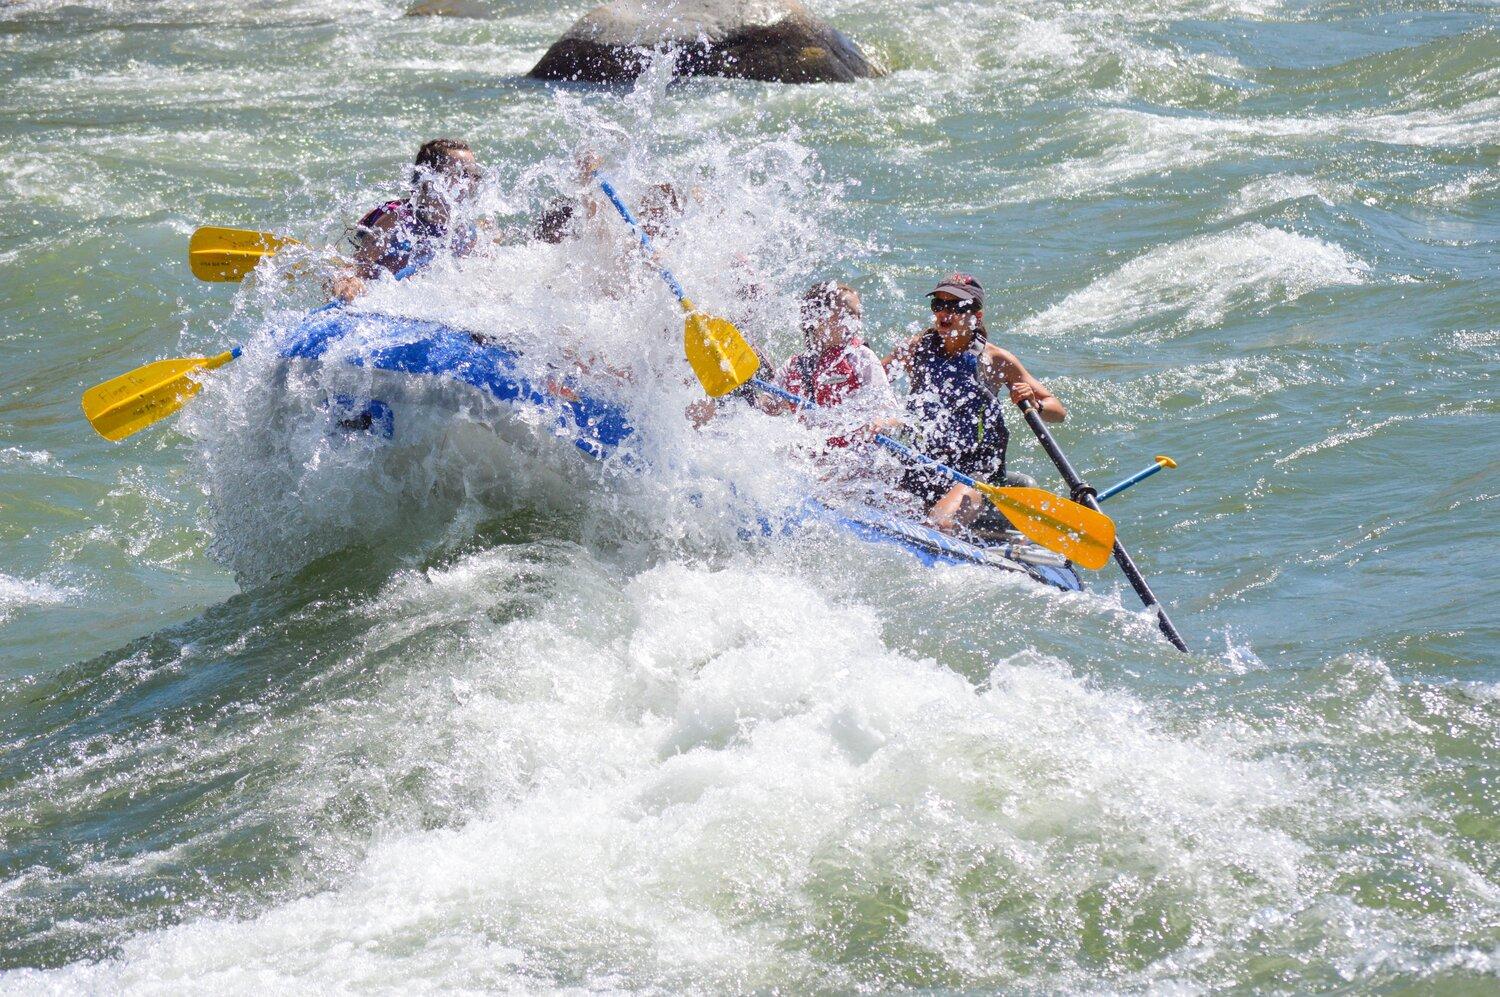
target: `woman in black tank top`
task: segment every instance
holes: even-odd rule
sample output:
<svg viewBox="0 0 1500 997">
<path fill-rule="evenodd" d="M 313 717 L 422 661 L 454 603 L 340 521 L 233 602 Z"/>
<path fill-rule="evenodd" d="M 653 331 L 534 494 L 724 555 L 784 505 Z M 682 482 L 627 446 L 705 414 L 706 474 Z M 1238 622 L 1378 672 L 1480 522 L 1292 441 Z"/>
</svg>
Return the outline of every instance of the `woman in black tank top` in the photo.
<svg viewBox="0 0 1500 997">
<path fill-rule="evenodd" d="M 1013 354 L 990 343 L 983 322 L 983 288 L 973 276 L 954 273 L 930 292 L 933 326 L 895 349 L 884 361 L 889 371 L 894 364 L 910 374 L 911 396 L 925 453 L 979 480 L 1003 480 L 1008 432 L 1003 417 L 1004 401 L 1035 403 L 1045 421 L 1062 422 L 1067 409 L 1042 383 L 1029 374 Z M 915 469 L 904 476 L 902 485 L 927 503 L 929 520 L 946 532 L 973 522 L 986 503 L 978 491 L 932 473 Z"/>
</svg>

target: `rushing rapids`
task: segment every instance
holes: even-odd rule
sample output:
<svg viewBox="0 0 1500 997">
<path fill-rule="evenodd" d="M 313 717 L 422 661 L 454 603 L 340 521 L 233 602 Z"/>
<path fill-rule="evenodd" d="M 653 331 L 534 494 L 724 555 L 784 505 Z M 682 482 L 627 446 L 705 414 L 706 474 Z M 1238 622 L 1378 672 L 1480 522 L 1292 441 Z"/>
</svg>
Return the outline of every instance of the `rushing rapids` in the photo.
<svg viewBox="0 0 1500 997">
<path fill-rule="evenodd" d="M 827 89 L 644 76 L 629 93 L 540 85 L 522 77 L 585 5 L 495 4 L 492 20 L 403 18 L 404 1 L 288 0 L 253 6 L 26 1 L 0 9 L 0 236 L 0 963 L 5 991 L 608 989 L 669 990 L 997 988 L 1042 990 L 1487 988 L 1496 976 L 1496 737 L 1500 722 L 1494 526 L 1497 194 L 1493 8 L 1409 0 L 1384 9 L 1246 2 L 817 4 L 893 72 Z M 1166 452 L 1182 463 L 1108 505 L 1194 649 L 1177 655 L 1111 573 L 1070 594 L 976 566 L 936 566 L 830 526 L 746 535 L 745 523 L 783 522 L 825 484 L 805 426 L 744 411 L 695 431 L 677 307 L 611 217 L 554 246 L 518 234 L 573 178 L 579 150 L 597 150 L 630 200 L 666 180 L 692 193 L 662 251 L 698 299 L 784 357 L 794 343 L 796 294 L 826 276 L 858 285 L 878 350 L 925 320 L 919 295 L 955 267 L 985 275 L 991 325 L 1070 405 L 1059 437 L 1097 485 Z M 619 372 L 608 400 L 643 429 L 632 461 L 587 459 L 540 422 L 524 432 L 449 414 L 374 432 L 329 433 L 338 398 L 371 399 L 369 369 L 341 362 L 289 368 L 278 344 L 321 299 L 315 249 L 288 250 L 239 289 L 193 283 L 181 252 L 197 224 L 248 224 L 326 246 L 395 188 L 419 141 L 462 134 L 492 171 L 476 207 L 504 229 L 501 246 L 371 290 L 356 309 L 450 326 L 514 344 L 540 381 L 580 360 Z M 244 345 L 173 424 L 109 446 L 80 423 L 78 392 L 135 362 Z M 1050 465 L 1016 432 L 1015 463 L 1056 488 Z"/>
</svg>

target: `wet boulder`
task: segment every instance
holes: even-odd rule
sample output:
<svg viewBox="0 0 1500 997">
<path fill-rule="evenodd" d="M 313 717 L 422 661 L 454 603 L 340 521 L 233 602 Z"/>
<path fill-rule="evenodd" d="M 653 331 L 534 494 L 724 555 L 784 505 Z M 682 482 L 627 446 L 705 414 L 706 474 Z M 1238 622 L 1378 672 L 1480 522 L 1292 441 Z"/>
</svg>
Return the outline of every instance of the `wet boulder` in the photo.
<svg viewBox="0 0 1500 997">
<path fill-rule="evenodd" d="M 658 53 L 672 53 L 677 76 L 714 76 L 789 83 L 844 82 L 883 75 L 883 70 L 866 57 L 850 38 L 817 17 L 795 0 L 617 0 L 584 14 L 547 52 L 528 75 L 543 80 L 625 83 L 635 79 Z"/>
</svg>

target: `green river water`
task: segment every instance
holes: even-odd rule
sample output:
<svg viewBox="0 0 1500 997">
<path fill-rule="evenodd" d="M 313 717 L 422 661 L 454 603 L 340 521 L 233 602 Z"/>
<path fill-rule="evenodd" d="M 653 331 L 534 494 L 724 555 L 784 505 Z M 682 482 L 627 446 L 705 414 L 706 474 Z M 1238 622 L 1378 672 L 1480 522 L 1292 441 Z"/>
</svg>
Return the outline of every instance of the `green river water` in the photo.
<svg viewBox="0 0 1500 997">
<path fill-rule="evenodd" d="M 18 992 L 637 990 L 1349 991 L 1494 993 L 1500 968 L 1500 465 L 1500 16 L 1481 0 L 1042 0 L 1032 3 L 839 1 L 814 4 L 893 71 L 857 85 L 796 87 L 647 77 L 634 91 L 546 86 L 523 73 L 588 5 L 493 0 L 488 19 L 408 18 L 397 0 L 277 0 L 261 3 L 0 1 L 0 990 Z M 695 194 L 669 255 L 688 289 L 785 353 L 796 292 L 816 277 L 847 279 L 864 293 L 868 339 L 882 351 L 925 319 L 924 291 L 956 268 L 986 282 L 988 327 L 1070 406 L 1058 441 L 1103 486 L 1168 453 L 1180 463 L 1107 506 L 1193 650 L 1173 652 L 1111 567 L 1073 596 L 974 567 L 927 568 L 898 550 L 829 535 L 747 542 L 729 498 L 777 491 L 787 428 L 748 415 L 698 439 L 678 419 L 686 386 L 640 377 L 631 410 L 669 453 L 640 475 L 608 475 L 565 444 L 510 449 L 480 425 L 432 428 L 437 443 L 390 466 L 366 445 L 332 446 L 313 428 L 254 416 L 275 382 L 264 330 L 320 300 L 310 279 L 198 284 L 185 267 L 185 240 L 200 223 L 271 229 L 321 247 L 399 186 L 417 144 L 439 134 L 468 138 L 492 173 L 484 210 L 515 226 L 566 185 L 577 150 L 596 148 L 630 195 L 669 179 Z M 564 327 L 633 370 L 676 362 L 673 303 L 648 273 L 626 273 L 622 290 L 543 284 L 547 267 L 605 266 L 582 244 L 545 257 L 523 246 L 375 293 L 372 306 L 522 336 Z M 143 362 L 238 343 L 248 352 L 178 419 L 114 445 L 94 435 L 78 409 L 83 389 Z M 1012 462 L 1055 488 L 1057 477 L 1017 419 Z M 736 265 L 758 273 L 768 293 L 742 312 L 724 280 Z"/>
</svg>

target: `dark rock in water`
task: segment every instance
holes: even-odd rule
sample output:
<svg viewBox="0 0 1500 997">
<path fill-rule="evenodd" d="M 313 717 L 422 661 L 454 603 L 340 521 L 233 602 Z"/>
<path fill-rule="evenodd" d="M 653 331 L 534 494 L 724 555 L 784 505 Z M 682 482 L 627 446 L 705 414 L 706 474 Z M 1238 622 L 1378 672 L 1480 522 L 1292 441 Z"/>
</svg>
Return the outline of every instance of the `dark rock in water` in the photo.
<svg viewBox="0 0 1500 997">
<path fill-rule="evenodd" d="M 493 17 L 495 13 L 490 3 L 485 0 L 418 0 L 407 9 L 406 16 L 413 17 L 433 16 L 484 19 Z"/>
<path fill-rule="evenodd" d="M 612 83 L 629 82 L 641 73 L 654 54 L 670 48 L 676 55 L 676 75 L 728 77 L 789 83 L 842 82 L 883 75 L 884 70 L 872 63 L 846 35 L 814 16 L 801 2 L 790 0 L 617 0 L 590 11 L 550 48 L 528 75 L 537 79 Z"/>
</svg>

